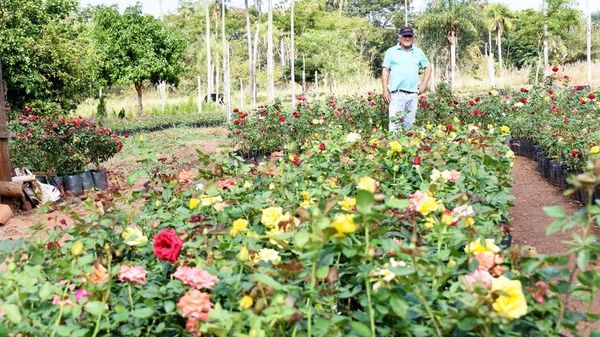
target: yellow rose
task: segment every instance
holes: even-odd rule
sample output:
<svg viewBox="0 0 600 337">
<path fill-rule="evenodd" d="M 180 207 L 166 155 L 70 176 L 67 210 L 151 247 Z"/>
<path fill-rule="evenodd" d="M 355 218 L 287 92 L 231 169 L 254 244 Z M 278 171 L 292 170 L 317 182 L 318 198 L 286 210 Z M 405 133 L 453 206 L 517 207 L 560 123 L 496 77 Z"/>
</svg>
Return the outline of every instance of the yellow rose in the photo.
<svg viewBox="0 0 600 337">
<path fill-rule="evenodd" d="M 275 189 L 275 184 L 274 183 L 270 183 L 268 186 L 269 189 L 271 190 Z"/>
<path fill-rule="evenodd" d="M 211 197 L 207 195 L 202 195 L 200 198 L 200 202 L 201 206 L 206 207 L 211 206 L 218 203 L 223 202 L 223 200 L 221 196 L 219 196 Z"/>
<path fill-rule="evenodd" d="M 438 207 L 438 203 L 436 199 L 431 197 L 430 197 L 428 198 L 427 198 L 416 207 L 416 211 L 425 216 L 432 212 L 436 211 Z"/>
<path fill-rule="evenodd" d="M 393 141 L 389 143 L 390 151 L 393 153 L 401 152 L 402 150 L 402 146 L 399 142 L 395 141 Z"/>
<path fill-rule="evenodd" d="M 426 126 L 427 131 L 428 130 L 432 130 L 433 126 L 434 125 L 428 124 Z"/>
<path fill-rule="evenodd" d="M 497 90 L 493 89 L 495 90 L 491 90 L 490 93 L 492 96 L 498 96 L 498 94 L 499 94 Z"/>
<path fill-rule="evenodd" d="M 429 217 L 425 219 L 425 221 L 424 225 L 426 229 L 430 229 L 434 227 L 437 222 L 434 218 Z"/>
<path fill-rule="evenodd" d="M 448 226 L 452 224 L 453 223 L 453 219 L 452 215 L 448 213 L 443 213 L 441 217 L 441 221 L 443 224 Z"/>
<path fill-rule="evenodd" d="M 248 221 L 244 219 L 238 219 L 234 221 L 232 225 L 232 229 L 230 231 L 230 236 L 234 237 L 235 236 L 241 233 L 246 230 L 248 223 Z"/>
<path fill-rule="evenodd" d="M 71 248 L 71 254 L 76 257 L 82 254 L 83 251 L 85 247 L 84 246 L 80 241 L 76 241 Z"/>
<path fill-rule="evenodd" d="M 503 276 L 501 276 L 492 280 L 492 292 L 495 292 L 499 295 L 492 305 L 493 309 L 501 315 L 512 320 L 521 317 L 527 313 L 527 305 L 525 297 L 523 294 L 521 282 L 518 280 L 511 280 Z"/>
<path fill-rule="evenodd" d="M 594 155 L 600 153 L 600 146 L 593 146 L 590 150 L 590 154 Z"/>
<path fill-rule="evenodd" d="M 478 239 L 474 241 L 469 243 L 464 249 L 465 253 L 475 254 L 487 252 L 491 252 L 495 253 L 500 251 L 500 248 L 495 245 L 494 239 L 486 239 L 484 245 L 481 244 L 481 238 L 478 238 Z"/>
<path fill-rule="evenodd" d="M 133 246 L 139 246 L 144 244 L 148 242 L 148 238 L 147 237 L 143 235 L 143 233 L 140 229 L 133 227 L 128 227 L 122 232 L 121 236 L 124 240 L 126 245 Z"/>
<path fill-rule="evenodd" d="M 359 177 L 359 181 L 357 187 L 359 189 L 368 191 L 372 193 L 375 193 L 377 186 L 377 182 L 372 178 L 368 176 L 364 176 L 360 178 Z"/>
<path fill-rule="evenodd" d="M 510 132 L 510 128 L 508 126 L 502 125 L 503 126 L 499 126 L 501 127 L 499 128 L 501 132 L 505 134 L 509 134 Z"/>
<path fill-rule="evenodd" d="M 244 310 L 249 308 L 252 307 L 253 303 L 253 298 L 250 296 L 246 295 L 240 300 L 239 304 L 240 310 Z"/>
<path fill-rule="evenodd" d="M 194 210 L 195 209 L 199 206 L 200 202 L 200 200 L 196 198 L 190 198 L 189 202 L 188 203 L 188 207 L 190 210 Z"/>
<path fill-rule="evenodd" d="M 474 219 L 471 217 L 467 217 L 465 221 L 465 227 L 469 228 L 470 226 L 471 228 L 474 223 Z"/>
<path fill-rule="evenodd" d="M 356 205 L 356 199 L 352 197 L 346 197 L 348 196 L 344 197 L 343 201 L 339 201 L 337 204 L 344 210 L 348 211 L 352 211 L 353 209 Z"/>
<path fill-rule="evenodd" d="M 509 159 L 513 159 L 515 156 L 514 152 L 511 150 L 510 150 L 505 154 L 505 158 Z"/>
<path fill-rule="evenodd" d="M 270 262 L 274 265 L 276 265 L 280 263 L 281 262 L 281 258 L 279 254 L 276 250 L 268 248 L 262 248 L 264 249 L 260 249 L 257 255 L 254 260 L 255 265 L 256 264 L 260 261 Z"/>
<path fill-rule="evenodd" d="M 447 265 L 448 265 L 449 268 L 455 268 L 457 264 L 457 263 L 454 259 L 450 259 Z"/>
<path fill-rule="evenodd" d="M 243 188 L 249 189 L 248 188 L 252 187 L 252 185 L 249 181 L 245 181 L 244 185 L 243 183 Z"/>
<path fill-rule="evenodd" d="M 354 215 L 350 214 L 337 214 L 332 223 L 332 227 L 336 228 L 337 233 L 334 235 L 337 237 L 343 237 L 347 235 L 356 231 L 357 230 L 357 226 L 354 221 Z"/>
<path fill-rule="evenodd" d="M 242 246 L 238 254 L 238 259 L 241 261 L 248 261 L 249 259 L 249 253 L 248 249 L 244 246 Z"/>
<path fill-rule="evenodd" d="M 267 227 L 269 228 L 273 228 L 277 226 L 282 220 L 283 215 L 282 210 L 282 208 L 278 207 L 270 207 L 262 210 L 261 223 Z"/>
</svg>

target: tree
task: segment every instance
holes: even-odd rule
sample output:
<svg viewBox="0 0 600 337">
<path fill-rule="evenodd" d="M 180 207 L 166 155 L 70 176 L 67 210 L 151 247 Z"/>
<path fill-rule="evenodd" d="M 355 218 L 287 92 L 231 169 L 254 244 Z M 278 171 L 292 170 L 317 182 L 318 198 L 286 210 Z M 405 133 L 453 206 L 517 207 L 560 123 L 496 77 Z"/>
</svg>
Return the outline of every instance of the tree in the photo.
<svg viewBox="0 0 600 337">
<path fill-rule="evenodd" d="M 54 1 L 4 0 L 0 2 L 0 51 L 4 68 L 4 76 L 7 86 L 7 100 L 17 111 L 27 104 L 36 106 L 38 114 L 45 111 L 49 113 L 68 112 L 74 110 L 77 104 L 92 94 L 97 75 L 96 61 L 93 46 L 86 37 L 86 25 L 76 16 L 77 0 Z"/>
<path fill-rule="evenodd" d="M 206 33 L 205 39 L 206 55 L 206 63 L 207 71 L 206 69 L 207 77 L 207 94 L 210 95 L 213 93 L 213 73 L 212 68 L 213 68 L 211 60 L 211 40 L 210 25 L 209 8 L 210 4 L 210 0 L 207 0 L 205 8 L 205 23 L 206 29 L 205 27 Z"/>
<path fill-rule="evenodd" d="M 109 85 L 119 82 L 128 83 L 133 83 L 137 93 L 138 101 L 138 112 L 140 116 L 144 115 L 142 102 L 143 90 L 148 84 L 155 85 L 163 81 L 173 84 L 178 84 L 179 76 L 184 67 L 179 63 L 186 45 L 183 38 L 177 33 L 167 28 L 164 23 L 150 15 L 142 15 L 141 4 L 127 8 L 121 16 L 115 6 L 109 7 L 99 7 L 93 14 L 94 28 L 94 36 L 101 61 L 101 73 Z"/>
<path fill-rule="evenodd" d="M 267 0 L 268 4 L 268 17 L 267 40 L 267 85 L 268 97 L 271 102 L 275 98 L 274 75 L 274 63 L 273 40 L 273 9 L 272 0 Z"/>
<path fill-rule="evenodd" d="M 483 22 L 478 10 L 475 6 L 473 1 L 469 0 L 440 0 L 429 4 L 425 11 L 417 20 L 417 26 L 422 35 L 431 40 L 435 40 L 446 39 L 450 57 L 450 82 L 451 88 L 454 88 L 456 80 L 455 72 L 456 70 L 456 50 L 458 43 L 459 36 L 463 36 L 474 35 L 478 36 L 483 27 Z"/>
<path fill-rule="evenodd" d="M 492 31 L 496 33 L 496 41 L 498 52 L 499 67 L 501 71 L 503 67 L 502 48 L 502 35 L 504 31 L 511 30 L 514 22 L 514 18 L 511 11 L 506 5 L 498 3 L 488 4 L 484 9 L 484 14 L 486 18 L 488 30 Z M 489 45 L 491 55 L 492 53 L 492 46 Z"/>
<path fill-rule="evenodd" d="M 295 64 L 296 60 L 295 55 L 295 39 L 294 18 L 295 0 L 291 0 L 290 30 L 291 41 L 290 44 L 290 57 L 291 73 L 290 80 L 291 90 L 292 110 L 295 109 L 296 104 L 295 87 L 296 84 L 295 79 Z"/>
</svg>

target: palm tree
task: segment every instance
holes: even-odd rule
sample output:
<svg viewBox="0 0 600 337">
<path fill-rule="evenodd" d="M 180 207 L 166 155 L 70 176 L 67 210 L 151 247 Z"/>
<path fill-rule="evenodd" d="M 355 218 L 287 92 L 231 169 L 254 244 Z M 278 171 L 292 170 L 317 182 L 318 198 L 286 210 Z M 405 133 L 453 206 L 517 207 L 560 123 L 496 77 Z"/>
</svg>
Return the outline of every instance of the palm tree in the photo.
<svg viewBox="0 0 600 337">
<path fill-rule="evenodd" d="M 207 94 L 210 96 L 213 92 L 213 66 L 211 60 L 211 44 L 210 21 L 209 10 L 210 2 L 211 1 L 207 0 L 205 8 L 205 16 L 206 34 L 205 41 L 206 51 L 207 83 Z"/>
<path fill-rule="evenodd" d="M 500 71 L 503 67 L 502 50 L 502 35 L 504 31 L 509 31 L 512 29 L 514 21 L 514 17 L 511 11 L 506 5 L 499 3 L 494 3 L 485 7 L 484 12 L 487 22 L 487 29 L 496 33 L 496 41 L 498 52 L 499 65 Z M 490 44 L 490 54 L 492 47 Z"/>
<path fill-rule="evenodd" d="M 458 44 L 458 40 L 461 35 L 473 34 L 478 35 L 483 22 L 477 8 L 472 0 L 439 0 L 429 4 L 425 11 L 417 20 L 416 25 L 425 40 L 438 41 L 445 39 L 449 50 L 450 60 L 450 83 L 452 90 L 455 86 L 456 78 L 456 49 Z"/>
<path fill-rule="evenodd" d="M 291 6 L 290 29 L 290 34 L 291 38 L 290 45 L 290 52 L 291 74 L 290 79 L 291 89 L 292 111 L 296 108 L 295 83 L 295 57 L 294 24 L 295 0 L 291 0 Z"/>
<path fill-rule="evenodd" d="M 592 19 L 592 13 L 590 5 L 590 0 L 587 0 L 586 3 L 587 7 L 586 30 L 586 39 L 587 73 L 587 81 L 589 86 L 592 87 L 592 81 L 591 58 L 591 41 Z"/>
</svg>

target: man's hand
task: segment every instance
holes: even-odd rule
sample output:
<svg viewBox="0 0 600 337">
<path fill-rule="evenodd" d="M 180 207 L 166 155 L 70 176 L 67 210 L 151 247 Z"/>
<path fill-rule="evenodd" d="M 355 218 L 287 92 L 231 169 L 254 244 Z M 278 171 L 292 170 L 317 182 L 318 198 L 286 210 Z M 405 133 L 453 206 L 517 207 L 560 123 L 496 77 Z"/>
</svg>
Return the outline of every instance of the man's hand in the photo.
<svg viewBox="0 0 600 337">
<path fill-rule="evenodd" d="M 382 96 L 384 100 L 386 103 L 390 103 L 390 94 L 389 89 L 388 91 L 387 89 L 383 91 L 383 95 Z"/>
<path fill-rule="evenodd" d="M 419 85 L 418 90 L 418 95 L 420 95 L 427 91 L 427 85 L 423 83 Z"/>
</svg>

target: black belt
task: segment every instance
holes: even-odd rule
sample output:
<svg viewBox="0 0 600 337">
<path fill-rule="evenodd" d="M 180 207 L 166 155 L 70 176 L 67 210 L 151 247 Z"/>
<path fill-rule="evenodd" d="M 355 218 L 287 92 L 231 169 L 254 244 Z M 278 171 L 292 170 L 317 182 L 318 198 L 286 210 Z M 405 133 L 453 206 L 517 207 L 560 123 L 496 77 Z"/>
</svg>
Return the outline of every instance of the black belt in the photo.
<svg viewBox="0 0 600 337">
<path fill-rule="evenodd" d="M 408 94 L 416 94 L 416 92 L 412 92 L 400 89 L 396 89 L 398 90 L 391 91 L 392 94 L 400 92 Z"/>
</svg>

